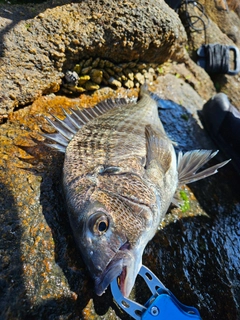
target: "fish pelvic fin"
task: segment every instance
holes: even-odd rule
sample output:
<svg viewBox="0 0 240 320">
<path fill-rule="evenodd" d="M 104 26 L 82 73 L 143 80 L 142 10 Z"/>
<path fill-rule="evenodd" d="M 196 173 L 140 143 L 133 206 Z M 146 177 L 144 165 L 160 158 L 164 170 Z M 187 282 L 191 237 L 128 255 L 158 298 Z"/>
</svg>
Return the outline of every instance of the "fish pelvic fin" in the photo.
<svg viewBox="0 0 240 320">
<path fill-rule="evenodd" d="M 93 119 L 98 117 L 112 109 L 125 106 L 126 105 L 134 102 L 130 99 L 120 98 L 114 99 L 108 99 L 101 102 L 92 108 L 79 109 L 79 108 L 74 109 L 70 109 L 71 114 L 67 113 L 64 109 L 62 109 L 65 116 L 65 120 L 61 120 L 53 115 L 50 115 L 54 118 L 53 122 L 50 118 L 46 117 L 45 118 L 48 122 L 57 132 L 53 133 L 46 134 L 42 134 L 42 136 L 54 143 L 46 143 L 44 144 L 59 151 L 65 153 L 67 146 L 74 136 L 82 126 L 86 124 Z"/>
<path fill-rule="evenodd" d="M 231 159 L 225 161 L 217 164 L 204 170 L 200 172 L 197 172 L 198 170 L 218 153 L 218 150 L 214 152 L 210 150 L 194 150 L 185 153 L 179 152 L 178 157 L 178 177 L 179 183 L 178 181 L 179 186 L 197 181 L 204 178 L 208 177 L 218 172 L 218 169 L 222 167 L 228 163 Z"/>
</svg>

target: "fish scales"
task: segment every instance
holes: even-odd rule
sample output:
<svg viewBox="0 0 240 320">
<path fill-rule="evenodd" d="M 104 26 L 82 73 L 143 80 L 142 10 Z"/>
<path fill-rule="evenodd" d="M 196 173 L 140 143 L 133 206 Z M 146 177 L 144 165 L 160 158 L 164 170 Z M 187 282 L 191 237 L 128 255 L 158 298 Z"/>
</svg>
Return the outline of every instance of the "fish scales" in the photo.
<svg viewBox="0 0 240 320">
<path fill-rule="evenodd" d="M 138 175 L 129 174 L 127 175 L 115 175 L 109 176 L 107 181 L 103 177 L 99 177 L 99 185 L 101 189 L 106 188 L 110 192 L 116 192 L 123 197 L 127 198 L 132 201 L 144 204 L 150 207 L 156 200 L 155 195 L 148 187 L 144 181 L 137 176 Z"/>
<path fill-rule="evenodd" d="M 114 109 L 103 115 L 95 119 L 87 126 L 77 133 L 72 141 L 68 145 L 69 160 L 67 162 L 69 172 L 71 172 L 71 165 L 75 166 L 74 161 L 82 163 L 79 167 L 79 173 L 81 176 L 81 170 L 86 172 L 85 163 L 87 168 L 92 165 L 93 166 L 101 164 L 106 165 L 109 163 L 113 164 L 117 163 L 120 159 L 125 159 L 129 156 L 133 156 L 141 158 L 145 156 L 146 152 L 145 133 L 145 124 L 149 124 L 149 120 L 158 118 L 156 110 L 152 105 L 145 105 L 140 111 L 138 106 L 131 104 L 122 107 L 118 109 Z"/>
<path fill-rule="evenodd" d="M 117 221 L 119 224 L 119 228 L 124 228 L 127 222 L 129 228 L 135 231 L 134 234 L 130 240 L 136 241 L 136 234 L 142 227 L 142 222 L 140 214 L 139 216 L 139 211 L 142 211 L 141 207 L 138 207 L 133 204 L 122 201 L 121 200 L 117 195 L 110 194 L 107 192 L 104 192 L 100 191 L 95 194 L 94 193 L 92 199 L 96 200 L 101 201 L 105 204 L 107 209 L 110 210 L 114 210 L 115 214 L 112 221 L 116 222 L 116 218 L 115 220 L 114 217 L 117 217 Z"/>
<path fill-rule="evenodd" d="M 216 173 L 219 168 L 225 165 L 228 161 L 223 162 L 199 172 L 197 171 L 217 153 L 206 150 L 194 150 L 185 154 L 179 153 L 178 162 L 172 142 L 167 136 L 158 115 L 157 104 L 154 98 L 143 85 L 141 91 L 141 97 L 139 101 L 129 103 L 123 99 L 118 99 L 104 102 L 91 109 L 79 110 L 73 110 L 71 115 L 66 114 L 66 119 L 62 121 L 56 118 L 54 122 L 47 119 L 58 132 L 54 134 L 45 134 L 46 138 L 54 141 L 53 147 L 60 151 L 65 153 L 63 172 L 63 185 L 68 211 L 69 218 L 76 243 L 95 283 L 95 290 L 98 295 L 102 294 L 113 279 L 119 276 L 119 283 L 120 289 L 125 296 L 129 295 L 141 266 L 143 252 L 148 242 L 153 237 L 171 202 L 175 202 L 174 195 L 178 187 L 183 183 L 189 183 L 206 177 Z"/>
</svg>

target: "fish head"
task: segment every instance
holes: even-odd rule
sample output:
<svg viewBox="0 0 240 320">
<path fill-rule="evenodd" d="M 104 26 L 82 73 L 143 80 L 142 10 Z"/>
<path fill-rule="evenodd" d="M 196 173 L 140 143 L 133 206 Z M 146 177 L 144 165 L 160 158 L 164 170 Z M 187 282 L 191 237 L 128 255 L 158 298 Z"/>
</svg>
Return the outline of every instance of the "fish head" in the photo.
<svg viewBox="0 0 240 320">
<path fill-rule="evenodd" d="M 141 204 L 137 204 L 107 192 L 98 190 L 94 192 L 78 214 L 70 215 L 70 219 L 76 242 L 81 252 L 84 261 L 95 284 L 95 291 L 97 295 L 102 295 L 110 283 L 119 276 L 119 286 L 121 291 L 124 296 L 129 296 L 142 263 L 142 255 L 146 245 L 153 236 L 155 232 L 152 227 L 153 221 L 153 214 L 149 207 Z M 73 219 L 74 215 L 77 218 Z"/>
</svg>

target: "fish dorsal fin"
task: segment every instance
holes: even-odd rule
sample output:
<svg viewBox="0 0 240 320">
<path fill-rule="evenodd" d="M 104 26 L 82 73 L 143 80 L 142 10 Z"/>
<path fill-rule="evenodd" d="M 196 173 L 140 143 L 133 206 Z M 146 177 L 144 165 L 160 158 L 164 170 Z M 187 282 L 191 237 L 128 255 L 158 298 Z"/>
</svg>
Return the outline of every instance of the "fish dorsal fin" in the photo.
<svg viewBox="0 0 240 320">
<path fill-rule="evenodd" d="M 68 144 L 79 129 L 90 121 L 113 109 L 125 106 L 132 103 L 137 101 L 133 99 L 117 98 L 115 99 L 108 99 L 101 102 L 92 108 L 78 109 L 70 109 L 72 114 L 68 114 L 63 108 L 63 112 L 66 116 L 64 120 L 61 120 L 53 115 L 54 121 L 53 121 L 47 117 L 45 117 L 49 124 L 58 132 L 51 134 L 41 134 L 46 138 L 54 142 L 53 144 L 44 143 L 47 145 L 61 152 L 65 153 Z"/>
<path fill-rule="evenodd" d="M 195 150 L 184 153 L 179 152 L 178 157 L 178 172 L 179 186 L 185 184 L 191 183 L 207 177 L 212 175 L 218 172 L 218 169 L 222 167 L 227 164 L 230 160 L 225 161 L 217 164 L 204 170 L 200 172 L 197 172 L 198 170 L 218 153 L 218 151 L 214 152 L 210 150 Z"/>
<path fill-rule="evenodd" d="M 154 128 L 150 125 L 145 126 L 146 142 L 146 149 L 147 153 L 146 158 L 146 166 L 147 168 L 150 164 L 152 160 L 156 160 L 164 172 L 167 172 L 170 166 L 171 162 L 171 152 L 170 147 L 171 143 L 167 136 L 162 132 L 156 128 Z"/>
</svg>

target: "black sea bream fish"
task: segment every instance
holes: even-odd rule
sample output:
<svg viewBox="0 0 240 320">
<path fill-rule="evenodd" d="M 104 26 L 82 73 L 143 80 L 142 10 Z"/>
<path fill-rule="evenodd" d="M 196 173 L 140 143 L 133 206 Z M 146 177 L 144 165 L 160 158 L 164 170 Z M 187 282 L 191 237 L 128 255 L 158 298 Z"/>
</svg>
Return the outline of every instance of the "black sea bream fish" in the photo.
<svg viewBox="0 0 240 320">
<path fill-rule="evenodd" d="M 113 279 L 119 276 L 119 285 L 123 296 L 129 296 L 142 263 L 142 254 L 148 242 L 152 239 L 170 204 L 179 185 L 196 181 L 216 173 L 217 169 L 225 165 L 228 161 L 218 164 L 199 173 L 195 173 L 217 153 L 205 150 L 197 150 L 178 155 L 178 161 L 171 141 L 167 136 L 158 115 L 157 103 L 143 86 L 141 93 L 141 99 L 137 102 L 128 102 L 124 99 L 108 100 L 99 104 L 93 108 L 81 110 L 73 110 L 71 115 L 66 114 L 65 120 L 48 121 L 59 132 L 54 134 L 46 134 L 45 137 L 54 141 L 50 146 L 55 148 L 65 153 L 63 172 L 63 185 L 68 211 L 69 218 L 76 242 L 81 252 L 82 256 L 95 283 L 95 292 L 101 296 Z"/>
</svg>

